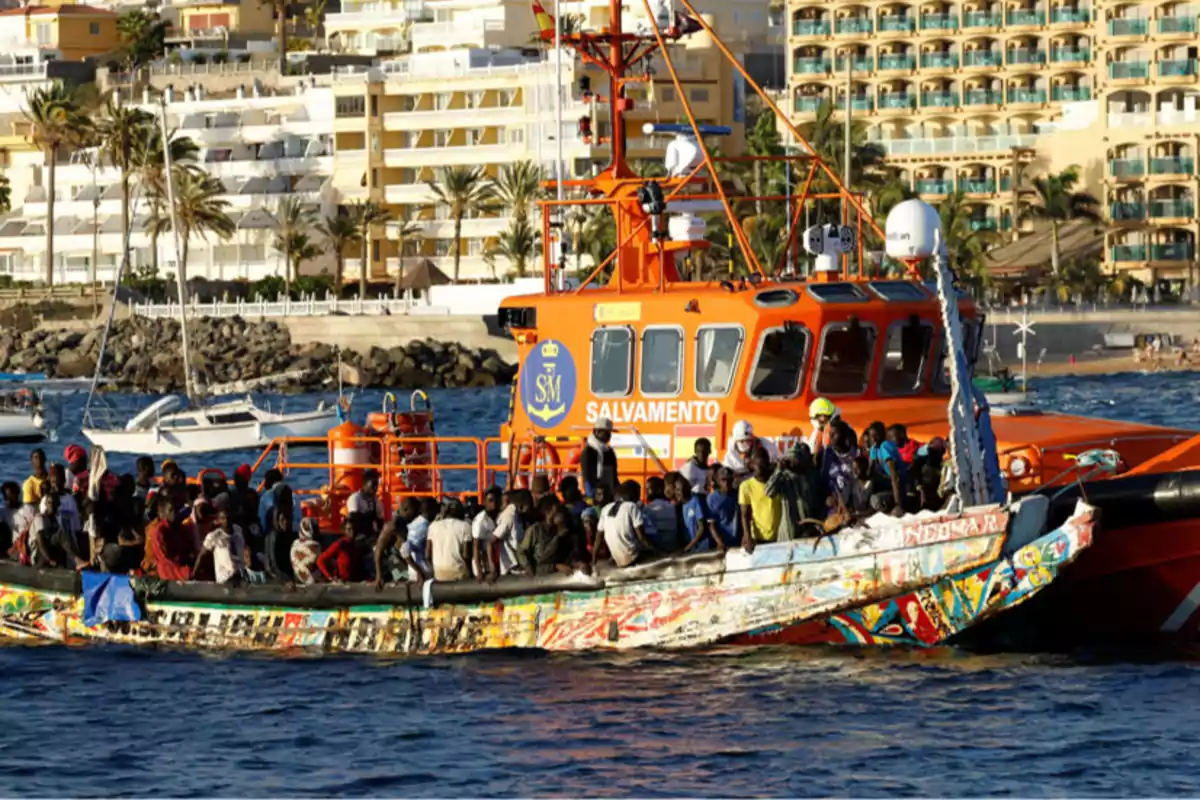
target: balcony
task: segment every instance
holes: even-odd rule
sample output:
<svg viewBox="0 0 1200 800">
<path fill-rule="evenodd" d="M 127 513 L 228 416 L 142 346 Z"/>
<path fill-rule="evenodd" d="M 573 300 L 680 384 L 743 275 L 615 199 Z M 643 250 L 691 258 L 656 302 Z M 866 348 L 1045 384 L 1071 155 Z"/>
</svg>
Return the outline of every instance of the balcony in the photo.
<svg viewBox="0 0 1200 800">
<path fill-rule="evenodd" d="M 1195 33 L 1197 28 L 1195 18 L 1191 16 L 1167 16 L 1157 19 L 1157 29 L 1160 34 L 1172 34 L 1179 33 L 1188 34 Z"/>
<path fill-rule="evenodd" d="M 852 111 L 861 111 L 865 112 L 872 111 L 874 107 L 873 99 L 867 97 L 854 97 L 851 102 Z M 844 110 L 845 106 L 845 96 L 837 98 L 836 110 Z"/>
<path fill-rule="evenodd" d="M 957 54 L 949 52 L 922 53 L 921 60 L 921 67 L 925 69 L 952 69 L 958 67 L 958 58 Z"/>
<path fill-rule="evenodd" d="M 1142 244 L 1132 244 L 1128 245 L 1115 245 L 1110 248 L 1110 260 L 1114 262 L 1136 262 L 1146 260 L 1146 246 Z"/>
<path fill-rule="evenodd" d="M 1189 199 L 1180 199 L 1176 200 L 1167 200 L 1151 201 L 1149 215 L 1153 219 L 1189 219 L 1193 217 L 1195 210 L 1194 202 Z"/>
<path fill-rule="evenodd" d="M 825 20 L 799 19 L 793 21 L 792 32 L 793 36 L 827 36 L 830 32 L 830 26 L 829 22 Z"/>
<path fill-rule="evenodd" d="M 922 95 L 921 104 L 923 108 L 936 108 L 951 109 L 957 107 L 959 98 L 957 93 L 949 92 L 927 92 Z"/>
<path fill-rule="evenodd" d="M 1157 62 L 1157 68 L 1159 77 L 1182 77 L 1195 76 L 1197 73 L 1197 65 L 1195 60 L 1191 59 L 1176 59 L 1174 60 L 1161 60 Z"/>
<path fill-rule="evenodd" d="M 904 93 L 884 93 L 880 95 L 878 106 L 880 110 L 886 110 L 911 109 L 915 107 L 915 96 Z"/>
<path fill-rule="evenodd" d="M 1110 203 L 1109 210 L 1110 218 L 1115 222 L 1122 222 L 1139 221 L 1145 219 L 1146 211 L 1144 204 L 1140 202 L 1122 201 Z"/>
<path fill-rule="evenodd" d="M 1075 9 L 1056 9 L 1051 12 L 1051 23 L 1056 25 L 1061 24 L 1085 24 L 1090 22 L 1090 15 L 1088 9 Z"/>
<path fill-rule="evenodd" d="M 878 70 L 882 71 L 887 70 L 912 70 L 915 66 L 915 59 L 912 55 L 896 54 L 883 54 L 878 57 Z"/>
<path fill-rule="evenodd" d="M 963 63 L 964 67 L 997 67 L 1001 66 L 1003 59 L 1002 53 L 995 51 L 977 51 L 968 51 L 963 54 Z"/>
<path fill-rule="evenodd" d="M 964 106 L 1000 105 L 1002 101 L 1001 93 L 996 91 L 979 89 L 975 89 L 965 93 L 964 98 Z"/>
<path fill-rule="evenodd" d="M 1144 160 L 1140 159 L 1114 159 L 1109 162 L 1109 171 L 1112 176 L 1119 179 L 1124 179 L 1139 178 L 1145 175 L 1145 165 Z"/>
<path fill-rule="evenodd" d="M 1114 19 L 1109 21 L 1108 30 L 1110 36 L 1146 36 L 1149 27 L 1147 19 L 1130 18 L 1132 19 Z"/>
<path fill-rule="evenodd" d="M 1007 51 L 1009 65 L 1040 65 L 1045 63 L 1046 57 L 1045 52 L 1040 50 L 1033 50 L 1025 48 L 1018 48 Z"/>
<path fill-rule="evenodd" d="M 1043 26 L 1045 23 L 1045 16 L 1044 12 L 1037 10 L 1013 10 L 1007 16 L 1006 26 L 1011 27 Z"/>
<path fill-rule="evenodd" d="M 954 193 L 953 182 L 948 180 L 926 179 L 916 181 L 916 191 L 922 195 L 928 195 L 947 196 Z"/>
<path fill-rule="evenodd" d="M 1110 79 L 1115 80 L 1137 79 L 1144 80 L 1149 78 L 1149 66 L 1148 62 L 1134 62 L 1113 62 L 1109 64 L 1109 71 Z"/>
<path fill-rule="evenodd" d="M 974 218 L 969 221 L 970 229 L 975 232 L 993 232 L 999 230 L 999 219 L 994 218 Z"/>
<path fill-rule="evenodd" d="M 916 31 L 915 18 L 907 15 L 887 15 L 881 17 L 879 21 L 879 32 L 899 32 L 903 33 Z"/>
<path fill-rule="evenodd" d="M 864 35 L 873 33 L 873 28 L 871 19 L 867 17 L 846 17 L 836 21 L 836 31 L 837 35 L 854 34 Z"/>
<path fill-rule="evenodd" d="M 795 57 L 793 63 L 793 72 L 799 74 L 828 74 L 830 70 L 830 64 L 829 60 L 816 57 Z"/>
<path fill-rule="evenodd" d="M 817 112 L 824 98 L 817 96 L 807 96 L 805 97 L 796 97 L 794 100 L 794 111 L 800 113 L 813 113 Z"/>
<path fill-rule="evenodd" d="M 925 14 L 921 19 L 921 26 L 922 30 L 938 30 L 953 31 L 958 28 L 958 20 L 957 15 L 946 13 L 933 13 Z"/>
<path fill-rule="evenodd" d="M 1018 89 L 1010 89 L 1008 93 L 1008 104 L 1044 104 L 1046 101 L 1046 91 L 1039 89 L 1016 88 Z"/>
<path fill-rule="evenodd" d="M 995 28 L 999 27 L 1001 18 L 999 14 L 987 12 L 969 12 L 963 15 L 963 29 Z"/>
<path fill-rule="evenodd" d="M 959 182 L 959 188 L 965 194 L 993 194 L 996 190 L 996 184 L 995 180 L 987 179 L 961 179 Z"/>
<path fill-rule="evenodd" d="M 1090 59 L 1090 52 L 1085 49 L 1068 49 L 1056 48 L 1051 51 L 1050 60 L 1053 63 L 1081 64 L 1087 63 Z"/>
<path fill-rule="evenodd" d="M 851 60 L 852 71 L 857 73 L 870 72 L 874 70 L 874 63 L 870 57 L 856 57 Z M 835 68 L 837 72 L 844 73 L 846 69 L 846 58 L 838 58 L 835 63 Z"/>
<path fill-rule="evenodd" d="M 1193 250 L 1192 246 L 1185 242 L 1175 242 L 1171 243 L 1150 245 L 1150 258 L 1154 261 L 1186 261 L 1191 260 L 1193 254 Z"/>
<path fill-rule="evenodd" d="M 1052 89 L 1052 99 L 1056 102 L 1078 102 L 1087 101 L 1091 99 L 1090 87 L 1057 86 Z"/>
<path fill-rule="evenodd" d="M 1151 157 L 1150 162 L 1150 175 L 1192 175 L 1194 170 L 1194 163 L 1192 157 Z"/>
<path fill-rule="evenodd" d="M 1013 147 L 1037 147 L 1039 137 L 1035 134 L 1009 134 L 1004 135 L 948 136 L 923 138 L 873 139 L 872 144 L 878 146 L 889 156 L 917 156 L 956 155 L 968 153 L 995 154 L 1010 154 Z"/>
</svg>

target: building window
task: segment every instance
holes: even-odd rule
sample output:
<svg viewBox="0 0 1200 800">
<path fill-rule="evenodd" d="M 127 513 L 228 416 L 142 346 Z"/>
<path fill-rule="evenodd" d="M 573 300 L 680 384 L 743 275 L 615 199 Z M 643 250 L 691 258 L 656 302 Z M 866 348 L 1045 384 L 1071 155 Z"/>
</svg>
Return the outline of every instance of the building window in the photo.
<svg viewBox="0 0 1200 800">
<path fill-rule="evenodd" d="M 849 323 L 833 323 L 825 327 L 822 336 L 822 343 L 815 389 L 817 393 L 835 395 L 858 394 L 867 388 L 875 346 L 876 333 L 874 327 L 863 323 L 853 322 Z"/>
<path fill-rule="evenodd" d="M 365 98 L 361 96 L 352 96 L 348 97 L 337 97 L 335 105 L 335 114 L 337 118 L 351 118 L 364 117 L 366 106 Z"/>
<path fill-rule="evenodd" d="M 376 187 L 380 186 L 380 176 L 378 168 L 372 168 L 371 173 L 371 187 Z"/>
<path fill-rule="evenodd" d="M 799 394 L 810 336 L 809 331 L 800 324 L 790 324 L 783 327 L 765 330 L 761 337 L 753 371 L 750 380 L 749 392 L 751 396 L 760 399 L 789 399 Z"/>
<path fill-rule="evenodd" d="M 381 246 L 381 242 L 377 240 L 372 241 L 371 256 L 372 262 L 376 262 L 380 260 L 381 256 L 380 250 Z"/>
<path fill-rule="evenodd" d="M 695 103 L 698 102 L 708 102 L 709 98 L 709 93 L 707 88 L 695 88 L 690 90 L 689 94 L 691 102 Z"/>
<path fill-rule="evenodd" d="M 370 95 L 370 111 L 372 117 L 379 117 L 379 99 L 377 95 Z"/>
<path fill-rule="evenodd" d="M 508 142 L 511 144 L 524 144 L 524 130 L 520 128 L 510 128 L 508 131 Z"/>
<path fill-rule="evenodd" d="M 697 394 L 709 396 L 723 396 L 729 393 L 738 363 L 738 359 L 744 336 L 742 327 L 704 327 L 699 330 L 696 337 L 696 367 L 695 388 Z"/>
<path fill-rule="evenodd" d="M 632 331 L 625 327 L 595 329 L 592 339 L 590 388 L 593 395 L 627 396 L 631 390 L 632 360 Z"/>
<path fill-rule="evenodd" d="M 381 152 L 381 139 L 380 135 L 376 133 L 371 133 L 371 151 L 378 154 Z"/>
<path fill-rule="evenodd" d="M 38 45 L 46 45 L 51 44 L 52 40 L 51 33 L 51 27 L 49 23 L 38 23 L 35 27 L 35 38 Z"/>
<path fill-rule="evenodd" d="M 90 35 L 96 36 L 100 34 L 100 25 L 97 21 L 89 24 L 89 31 Z"/>
<path fill-rule="evenodd" d="M 672 87 L 668 87 L 661 90 L 661 100 L 664 102 L 674 102 L 676 98 L 675 89 Z"/>
</svg>

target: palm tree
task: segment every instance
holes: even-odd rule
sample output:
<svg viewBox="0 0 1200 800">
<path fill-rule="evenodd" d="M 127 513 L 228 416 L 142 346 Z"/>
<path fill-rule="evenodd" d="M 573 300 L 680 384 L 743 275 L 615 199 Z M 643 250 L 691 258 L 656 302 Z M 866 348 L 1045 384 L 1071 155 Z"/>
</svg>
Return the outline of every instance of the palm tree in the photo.
<svg viewBox="0 0 1200 800">
<path fill-rule="evenodd" d="M 56 173 L 58 157 L 62 149 L 76 145 L 86 139 L 92 124 L 87 114 L 85 95 L 77 89 L 62 83 L 55 83 L 49 86 L 37 89 L 27 95 L 28 108 L 23 113 L 30 125 L 33 142 L 43 153 L 48 170 L 47 179 L 47 202 L 45 280 L 48 287 L 53 283 Z"/>
<path fill-rule="evenodd" d="M 493 183 L 493 191 L 498 204 L 510 210 L 514 219 L 528 220 L 533 204 L 542 196 L 542 169 L 527 159 L 502 166 L 499 176 Z"/>
<path fill-rule="evenodd" d="M 800 126 L 800 132 L 828 167 L 841 178 L 844 174 L 845 150 L 844 121 L 836 116 L 833 105 L 827 101 L 822 102 L 813 121 Z M 857 190 L 869 192 L 888 182 L 888 173 L 885 164 L 886 152 L 876 143 L 867 140 L 867 127 L 856 119 L 852 119 L 850 133 L 851 154 L 850 175 L 850 185 Z M 833 183 L 821 171 L 813 179 L 811 191 L 815 193 L 826 193 L 834 191 Z M 825 201 L 833 204 L 838 201 Z"/>
<path fill-rule="evenodd" d="M 561 14 L 559 22 L 560 35 L 565 36 L 577 34 L 583 31 L 584 27 L 584 16 L 581 14 L 571 13 Z M 540 31 L 532 34 L 529 40 L 529 44 L 539 44 L 546 48 L 552 47 L 553 41 L 547 42 L 543 40 Z"/>
<path fill-rule="evenodd" d="M 105 114 L 96 125 L 96 142 L 102 159 L 114 168 L 120 171 L 122 196 L 122 268 L 127 267 L 129 231 L 131 227 L 131 177 L 136 166 L 135 153 L 150 136 L 156 122 L 153 116 L 143 110 L 114 103 L 110 96 Z"/>
<path fill-rule="evenodd" d="M 399 298 L 404 271 L 404 263 L 409 244 L 421 231 L 421 226 L 411 220 L 409 207 L 404 206 L 399 218 L 395 229 L 398 247 L 398 262 L 394 280 L 394 297 Z"/>
<path fill-rule="evenodd" d="M 222 240 L 228 240 L 235 232 L 236 226 L 227 213 L 229 202 L 223 199 L 226 189 L 222 182 L 201 170 L 193 167 L 182 166 L 172 170 L 175 216 L 179 226 L 180 253 L 179 274 L 180 281 L 186 283 L 190 239 L 194 234 L 205 240 L 210 233 Z M 170 213 L 155 209 L 152 213 L 149 226 L 155 237 L 171 230 L 174 222 Z"/>
<path fill-rule="evenodd" d="M 162 56 L 165 51 L 165 40 L 168 23 L 162 20 L 158 14 L 139 9 L 122 12 L 117 21 L 117 29 L 126 69 L 136 77 L 143 67 Z"/>
<path fill-rule="evenodd" d="M 166 208 L 167 202 L 163 140 L 161 126 L 153 123 L 145 128 L 142 135 L 133 140 L 132 163 L 134 172 L 141 186 L 141 190 L 150 216 L 160 218 L 167 216 Z M 197 169 L 195 161 L 199 153 L 199 145 L 189 137 L 179 135 L 173 131 L 168 134 L 171 162 L 176 169 Z M 158 239 L 160 234 L 151 226 L 148 230 L 151 241 L 151 269 L 154 275 L 158 275 Z"/>
<path fill-rule="evenodd" d="M 428 182 L 438 201 L 447 207 L 454 224 L 453 252 L 454 259 L 453 280 L 458 283 L 460 275 L 462 220 L 468 216 L 473 216 L 491 209 L 495 201 L 495 192 L 483 169 L 479 167 L 460 166 L 443 169 L 440 183 Z"/>
<path fill-rule="evenodd" d="M 785 220 L 781 215 L 765 214 L 751 217 L 742 223 L 752 249 L 767 275 L 774 274 L 784 256 L 788 243 Z"/>
<path fill-rule="evenodd" d="M 971 206 L 966 202 L 961 188 L 941 203 L 938 208 L 942 223 L 944 239 L 947 243 L 950 266 L 958 276 L 978 289 L 991 283 L 986 253 L 996 243 L 998 236 L 997 232 L 974 228 L 972 224 Z"/>
<path fill-rule="evenodd" d="M 322 31 L 328 0 L 315 0 L 304 7 L 304 14 L 306 25 L 310 29 L 311 41 L 311 48 L 318 51 L 323 38 Z"/>
<path fill-rule="evenodd" d="M 1019 219 L 1045 220 L 1050 222 L 1052 243 L 1051 259 L 1052 273 L 1057 279 L 1060 275 L 1060 258 L 1059 224 L 1078 219 L 1097 221 L 1101 219 L 1099 201 L 1090 193 L 1075 190 L 1079 180 L 1079 167 L 1072 166 L 1055 175 L 1047 175 L 1032 179 L 1033 192 L 1031 198 L 1023 204 Z"/>
<path fill-rule="evenodd" d="M 287 12 L 291 4 L 288 0 L 258 0 L 259 5 L 271 7 L 276 18 L 276 45 L 279 56 L 279 68 L 281 76 L 287 75 L 287 47 L 288 43 L 287 20 Z"/>
<path fill-rule="evenodd" d="M 317 225 L 316 229 L 323 237 L 334 256 L 335 264 L 334 290 L 337 296 L 341 294 L 344 275 L 345 248 L 358 241 L 360 237 L 358 225 L 352 216 L 345 214 L 338 214 L 333 216 L 327 216 Z"/>
<path fill-rule="evenodd" d="M 617 233 L 615 217 L 607 205 L 597 205 L 583 227 L 582 237 L 586 251 L 593 261 L 593 270 L 606 260 L 617 247 Z M 609 264 L 610 272 L 613 265 Z"/>
<path fill-rule="evenodd" d="M 749 156 L 778 156 L 784 152 L 776 125 L 776 114 L 767 109 L 760 112 L 748 128 L 746 135 L 746 146 Z M 762 197 L 766 195 L 766 189 L 764 177 L 764 168 L 767 163 L 777 167 L 777 162 L 766 162 L 758 160 L 752 162 L 753 188 L 755 197 Z M 763 200 L 755 200 L 755 212 L 759 217 L 764 214 Z"/>
<path fill-rule="evenodd" d="M 311 240 L 305 231 L 297 229 L 285 235 L 283 226 L 276 235 L 272 246 L 277 250 L 284 253 L 286 261 L 285 274 L 285 294 L 290 297 L 291 285 L 293 281 L 299 278 L 301 265 L 306 261 L 314 259 L 323 252 L 323 248 L 317 243 Z"/>
<path fill-rule="evenodd" d="M 314 219 L 311 213 L 296 196 L 288 196 L 281 200 L 275 216 L 278 224 L 277 233 L 273 242 L 273 247 L 284 255 L 285 263 L 285 295 L 290 296 L 292 281 L 298 276 L 298 272 L 293 273 L 293 267 L 298 268 L 298 264 L 294 259 L 291 247 L 303 234 L 304 242 L 312 246 L 304 232 L 312 227 Z M 315 257 L 314 253 L 309 258 Z"/>
<path fill-rule="evenodd" d="M 540 236 L 536 228 L 526 219 L 514 217 L 508 228 L 500 234 L 485 256 L 494 273 L 495 270 L 495 260 L 498 255 L 507 259 L 519 277 L 524 277 L 527 273 L 529 261 L 541 253 Z"/>
<path fill-rule="evenodd" d="M 372 262 L 371 244 L 373 228 L 376 224 L 386 222 L 390 217 L 389 212 L 374 202 L 355 202 L 351 207 L 351 213 L 362 241 L 362 257 L 360 261 L 359 292 L 360 299 L 366 297 L 368 276 Z"/>
</svg>

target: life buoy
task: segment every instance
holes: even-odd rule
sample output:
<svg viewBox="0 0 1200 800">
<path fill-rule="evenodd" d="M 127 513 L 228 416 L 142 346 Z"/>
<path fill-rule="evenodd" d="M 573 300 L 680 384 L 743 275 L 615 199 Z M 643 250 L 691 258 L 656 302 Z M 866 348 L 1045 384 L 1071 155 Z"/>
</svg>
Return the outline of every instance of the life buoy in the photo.
<svg viewBox="0 0 1200 800">
<path fill-rule="evenodd" d="M 526 475 L 547 474 L 552 489 L 556 490 L 563 471 L 559 469 L 560 460 L 557 450 L 553 445 L 541 444 L 519 444 L 520 453 L 517 473 L 514 478 L 513 487 L 520 489 L 528 488 L 528 481 Z"/>
</svg>

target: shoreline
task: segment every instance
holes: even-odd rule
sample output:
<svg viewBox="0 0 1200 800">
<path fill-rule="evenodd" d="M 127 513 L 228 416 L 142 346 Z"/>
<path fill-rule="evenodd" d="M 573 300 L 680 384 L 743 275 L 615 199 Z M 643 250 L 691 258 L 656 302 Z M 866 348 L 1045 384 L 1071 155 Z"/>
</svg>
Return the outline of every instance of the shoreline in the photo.
<svg viewBox="0 0 1200 800">
<path fill-rule="evenodd" d="M 1030 378 L 1109 375 L 1136 373 L 1141 374 L 1157 372 L 1192 372 L 1200 369 L 1200 358 L 1189 357 L 1189 361 L 1181 365 L 1176 364 L 1173 356 L 1163 356 L 1156 369 L 1151 362 L 1135 360 L 1132 354 L 1119 356 L 1091 357 L 1078 358 L 1074 364 L 1067 361 L 1044 362 L 1040 365 L 1029 364 Z M 1005 365 L 1015 374 L 1020 372 L 1022 364 L 1018 363 Z"/>
</svg>

